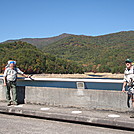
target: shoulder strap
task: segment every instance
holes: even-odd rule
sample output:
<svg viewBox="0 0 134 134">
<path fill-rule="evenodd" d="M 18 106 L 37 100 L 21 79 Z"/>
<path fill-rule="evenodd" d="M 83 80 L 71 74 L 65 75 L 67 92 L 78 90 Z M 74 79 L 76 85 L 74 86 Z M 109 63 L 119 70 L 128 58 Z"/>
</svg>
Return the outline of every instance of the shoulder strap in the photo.
<svg viewBox="0 0 134 134">
<path fill-rule="evenodd" d="M 17 73 L 17 67 L 16 67 L 14 69 Z"/>
</svg>

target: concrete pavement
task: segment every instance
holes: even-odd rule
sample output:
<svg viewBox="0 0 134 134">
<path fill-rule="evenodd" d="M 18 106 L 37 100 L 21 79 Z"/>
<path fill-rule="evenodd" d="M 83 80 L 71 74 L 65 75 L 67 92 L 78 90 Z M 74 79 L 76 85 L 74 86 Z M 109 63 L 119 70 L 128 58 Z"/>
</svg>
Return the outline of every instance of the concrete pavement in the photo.
<svg viewBox="0 0 134 134">
<path fill-rule="evenodd" d="M 82 123 L 96 125 L 101 125 L 113 127 L 117 127 L 125 129 L 129 129 L 134 130 L 134 118 L 130 118 L 130 112 L 122 112 L 103 110 L 90 110 L 74 108 L 53 107 L 49 106 L 42 105 L 26 104 L 21 104 L 17 106 L 11 105 L 12 106 L 7 106 L 7 103 L 3 102 L 0 102 L 0 113 L 14 114 L 26 116 L 35 117 L 41 118 L 58 120 L 63 121 L 73 122 L 78 123 Z"/>
</svg>

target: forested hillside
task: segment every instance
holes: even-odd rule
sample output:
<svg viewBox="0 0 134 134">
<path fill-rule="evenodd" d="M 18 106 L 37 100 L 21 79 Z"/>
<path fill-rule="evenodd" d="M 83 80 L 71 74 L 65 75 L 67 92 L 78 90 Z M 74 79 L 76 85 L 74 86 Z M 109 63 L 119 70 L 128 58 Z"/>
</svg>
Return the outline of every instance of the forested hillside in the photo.
<svg viewBox="0 0 134 134">
<path fill-rule="evenodd" d="M 85 68 L 85 71 L 104 72 L 121 73 L 124 71 L 124 62 L 126 58 L 130 58 L 134 60 L 134 31 L 129 31 L 127 32 L 122 32 L 111 34 L 100 36 L 93 37 L 91 36 L 82 36 L 72 35 L 55 42 L 44 47 L 43 51 L 46 53 L 54 54 L 56 56 L 60 58 L 68 59 L 74 61 L 75 61 L 81 65 Z"/>
<path fill-rule="evenodd" d="M 20 69 L 26 73 L 83 73 L 82 69 L 83 68 L 79 66 L 74 62 L 68 61 L 64 59 L 64 60 L 51 55 L 52 54 L 45 54 L 34 46 L 25 42 L 17 41 L 19 42 L 5 43 L 0 44 L 0 73 L 4 73 L 3 72 L 8 60 L 16 60 L 17 62 L 17 66 L 21 68 Z"/>
<path fill-rule="evenodd" d="M 134 60 L 134 31 L 124 31 L 122 32 L 114 33 L 106 35 L 98 36 L 89 36 L 79 35 L 63 34 L 55 37 L 47 38 L 40 38 L 26 39 L 28 38 L 18 40 L 23 41 L 30 43 L 35 46 L 41 50 L 40 53 L 45 56 L 45 59 L 47 56 L 46 65 L 46 72 L 55 73 L 73 73 L 86 71 L 101 72 L 123 73 L 125 66 L 124 62 L 126 58 L 130 58 Z M 12 42 L 15 40 L 10 40 L 12 41 L 6 41 L 8 42 Z M 35 56 L 34 55 L 35 59 L 39 59 Z M 8 56 L 9 57 L 5 59 L 7 60 L 10 57 Z M 32 52 L 30 52 L 31 54 L 32 56 Z M 30 51 L 31 47 L 29 50 Z M 43 71 L 44 73 L 44 68 Z"/>
</svg>

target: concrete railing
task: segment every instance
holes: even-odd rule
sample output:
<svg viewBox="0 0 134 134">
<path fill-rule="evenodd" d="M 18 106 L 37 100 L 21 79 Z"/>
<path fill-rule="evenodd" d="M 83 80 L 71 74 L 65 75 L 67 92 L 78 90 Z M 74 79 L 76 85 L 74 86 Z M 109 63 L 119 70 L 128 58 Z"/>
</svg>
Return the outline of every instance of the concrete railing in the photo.
<svg viewBox="0 0 134 134">
<path fill-rule="evenodd" d="M 18 85 L 19 86 L 30 86 L 47 87 L 52 87 L 63 88 L 67 88 L 84 89 L 90 89 L 107 90 L 115 90 L 120 91 L 122 86 L 123 80 L 109 79 L 78 79 L 62 78 L 35 78 L 32 80 L 28 78 L 19 78 Z"/>
<path fill-rule="evenodd" d="M 121 92 L 121 89 L 123 81 L 122 80 L 104 79 L 72 79 L 52 78 L 34 78 L 34 80 L 32 80 L 28 78 L 24 79 L 25 78 L 19 78 L 17 82 L 17 87 L 18 99 L 19 103 L 28 103 L 41 104 L 54 106 L 69 107 L 74 107 L 88 109 L 102 109 L 109 110 L 124 111 L 128 110 L 126 103 L 127 97 L 127 95 Z M 0 99 L 1 101 L 5 100 L 5 87 L 3 87 L 2 83 L 2 79 L 1 77 L 0 84 Z"/>
</svg>

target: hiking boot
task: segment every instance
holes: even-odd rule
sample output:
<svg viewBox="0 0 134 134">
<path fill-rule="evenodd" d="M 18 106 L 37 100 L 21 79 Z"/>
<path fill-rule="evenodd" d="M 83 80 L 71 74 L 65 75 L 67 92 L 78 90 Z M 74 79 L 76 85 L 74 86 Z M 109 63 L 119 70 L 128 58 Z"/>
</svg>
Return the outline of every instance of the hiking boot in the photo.
<svg viewBox="0 0 134 134">
<path fill-rule="evenodd" d="M 134 107 L 131 112 L 130 118 L 134 118 Z"/>
<path fill-rule="evenodd" d="M 14 103 L 12 104 L 17 106 L 19 104 L 16 102 L 12 102 Z"/>
<path fill-rule="evenodd" d="M 129 116 L 131 117 L 129 118 L 134 118 L 134 114 L 133 114 Z"/>
<path fill-rule="evenodd" d="M 11 106 L 11 102 L 10 101 L 7 105 L 7 106 Z"/>
</svg>

